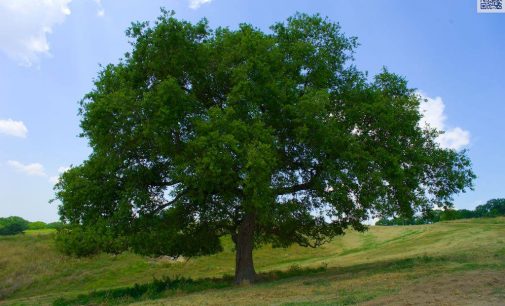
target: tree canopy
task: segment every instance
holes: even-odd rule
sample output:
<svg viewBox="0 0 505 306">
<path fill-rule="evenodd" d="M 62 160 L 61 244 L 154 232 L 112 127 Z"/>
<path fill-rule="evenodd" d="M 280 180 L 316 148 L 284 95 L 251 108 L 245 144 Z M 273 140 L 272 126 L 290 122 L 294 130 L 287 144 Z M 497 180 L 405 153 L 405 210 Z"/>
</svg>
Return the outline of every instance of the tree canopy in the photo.
<svg viewBox="0 0 505 306">
<path fill-rule="evenodd" d="M 492 199 L 481 205 L 478 205 L 475 210 L 476 214 L 480 217 L 488 217 L 505 216 L 505 199 L 503 198 L 498 198 L 496 199 Z"/>
<path fill-rule="evenodd" d="M 16 216 L 10 216 L 12 217 L 0 218 L 0 236 L 9 235 L 15 235 L 23 232 L 28 229 L 29 225 L 28 221 L 20 217 Z"/>
<path fill-rule="evenodd" d="M 236 247 L 236 282 L 254 281 L 253 247 L 266 242 L 280 247 L 294 244 L 316 247 L 348 229 L 365 230 L 363 222 L 371 216 L 399 214 L 407 216 L 431 206 L 451 206 L 452 195 L 471 186 L 474 177 L 466 153 L 441 148 L 435 139 L 441 132 L 420 126 L 419 97 L 405 79 L 386 70 L 371 79 L 351 64 L 357 39 L 343 35 L 339 25 L 317 15 L 297 14 L 283 22 L 274 24 L 267 33 L 249 24 L 242 24 L 236 29 L 222 28 L 210 29 L 206 19 L 194 24 L 176 19 L 173 12 L 164 11 L 153 25 L 146 22 L 133 23 L 127 32 L 132 48 L 119 63 L 102 67 L 92 89 L 80 103 L 82 136 L 88 139 L 93 152 L 86 161 L 64 173 L 55 187 L 61 218 L 68 226 L 58 234 L 62 247 L 72 254 L 72 248 L 90 247 L 74 252 L 80 254 L 98 251 L 119 252 L 126 249 L 149 255 L 192 256 L 211 254 L 221 251 L 220 237 L 230 235 Z"/>
</svg>

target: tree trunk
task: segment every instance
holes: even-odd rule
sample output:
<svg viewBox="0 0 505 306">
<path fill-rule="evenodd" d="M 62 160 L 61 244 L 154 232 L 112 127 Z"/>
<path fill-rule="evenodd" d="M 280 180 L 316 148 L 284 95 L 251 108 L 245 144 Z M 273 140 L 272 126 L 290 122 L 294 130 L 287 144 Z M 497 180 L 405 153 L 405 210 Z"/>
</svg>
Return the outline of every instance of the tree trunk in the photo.
<svg viewBox="0 0 505 306">
<path fill-rule="evenodd" d="M 235 284 L 253 283 L 255 279 L 256 275 L 254 268 L 252 255 L 254 243 L 255 216 L 252 214 L 248 214 L 239 226 L 238 231 L 233 240 L 234 240 L 236 249 L 236 257 L 235 280 Z"/>
</svg>

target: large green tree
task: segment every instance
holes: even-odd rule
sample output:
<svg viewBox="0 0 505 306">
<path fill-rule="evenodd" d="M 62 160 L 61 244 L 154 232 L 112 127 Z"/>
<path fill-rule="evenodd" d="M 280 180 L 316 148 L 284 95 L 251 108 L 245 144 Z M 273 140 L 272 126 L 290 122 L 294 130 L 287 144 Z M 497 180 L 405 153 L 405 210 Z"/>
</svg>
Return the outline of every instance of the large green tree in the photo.
<svg viewBox="0 0 505 306">
<path fill-rule="evenodd" d="M 419 98 L 403 78 L 385 70 L 371 80 L 350 63 L 357 40 L 343 36 L 338 25 L 316 15 L 297 14 L 284 22 L 274 24 L 267 33 L 246 23 L 234 30 L 225 28 L 210 29 L 206 20 L 194 24 L 176 19 L 171 12 L 163 11 L 154 25 L 135 22 L 127 32 L 133 49 L 118 63 L 104 66 L 95 81 L 94 89 L 80 102 L 82 136 L 87 138 L 93 151 L 88 160 L 63 174 L 56 187 L 56 199 L 61 201 L 59 212 L 67 227 L 59 232 L 59 240 L 69 252 L 80 245 L 92 245 L 88 251 L 119 252 L 126 249 L 149 255 L 193 256 L 217 253 L 221 250 L 220 237 L 229 235 L 236 246 L 236 282 L 254 281 L 253 248 L 263 243 L 285 246 L 295 243 L 306 246 L 316 247 L 348 229 L 365 230 L 363 222 L 371 216 L 399 214 L 407 216 L 434 205 L 450 206 L 451 196 L 470 187 L 474 176 L 465 153 L 441 148 L 435 140 L 440 131 L 420 127 Z"/>
</svg>

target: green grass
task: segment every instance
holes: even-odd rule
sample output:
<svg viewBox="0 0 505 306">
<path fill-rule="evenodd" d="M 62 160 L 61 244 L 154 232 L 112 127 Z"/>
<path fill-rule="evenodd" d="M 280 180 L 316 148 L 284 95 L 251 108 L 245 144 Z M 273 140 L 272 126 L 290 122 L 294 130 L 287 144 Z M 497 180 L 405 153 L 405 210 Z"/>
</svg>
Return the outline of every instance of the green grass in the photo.
<svg viewBox="0 0 505 306">
<path fill-rule="evenodd" d="M 45 235 L 54 233 L 57 231 L 54 229 L 40 229 L 38 230 L 27 230 L 23 233 L 26 235 L 34 235 L 36 236 L 41 235 Z"/>
<path fill-rule="evenodd" d="M 371 227 L 367 233 L 350 232 L 326 245 L 316 249 L 295 246 L 285 249 L 272 249 L 268 245 L 254 252 L 255 269 L 260 273 L 261 281 L 253 286 L 232 286 L 231 281 L 234 265 L 234 255 L 231 242 L 224 238 L 224 252 L 212 256 L 175 261 L 165 258 L 148 258 L 129 253 L 125 253 L 117 256 L 102 254 L 89 258 L 73 258 L 58 254 L 54 247 L 54 231 L 30 231 L 23 235 L 0 238 L 0 301 L 8 305 L 46 305 L 58 301 L 59 305 L 80 304 L 120 304 L 124 303 L 163 304 L 268 304 L 291 305 L 346 305 L 364 303 L 388 304 L 388 299 L 400 300 L 409 297 L 405 302 L 420 299 L 437 304 L 471 303 L 474 297 L 476 303 L 503 299 L 505 288 L 505 218 L 445 221 L 431 225 L 380 227 Z M 438 294 L 417 294 L 420 289 Z M 435 288 L 432 284 L 446 279 Z M 460 291 L 470 286 L 474 291 Z M 498 280 L 487 284 L 489 278 Z M 425 300 L 437 296 L 439 300 Z M 462 300 L 450 300 L 459 296 Z"/>
</svg>

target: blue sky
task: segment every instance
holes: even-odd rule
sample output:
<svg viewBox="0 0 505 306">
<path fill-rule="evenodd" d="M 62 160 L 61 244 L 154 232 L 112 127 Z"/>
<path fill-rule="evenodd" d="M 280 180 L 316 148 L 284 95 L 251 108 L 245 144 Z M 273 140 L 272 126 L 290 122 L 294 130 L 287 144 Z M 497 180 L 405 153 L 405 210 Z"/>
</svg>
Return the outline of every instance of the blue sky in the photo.
<svg viewBox="0 0 505 306">
<path fill-rule="evenodd" d="M 468 149 L 477 175 L 475 190 L 455 197 L 456 208 L 472 208 L 492 198 L 505 197 L 505 135 L 503 131 L 505 76 L 505 14 L 477 14 L 475 0 L 428 0 L 392 1 L 332 0 L 324 1 L 292 0 L 288 1 L 190 0 L 141 1 L 135 0 L 0 0 L 0 217 L 18 215 L 30 220 L 57 221 L 57 205 L 47 203 L 53 196 L 52 186 L 59 173 L 69 166 L 81 163 L 91 153 L 85 139 L 78 138 L 79 131 L 78 102 L 91 88 L 100 64 L 115 63 L 129 48 L 124 32 L 132 21 L 154 20 L 159 14 L 159 7 L 176 10 L 177 17 L 193 21 L 208 17 L 211 27 L 222 26 L 236 27 L 241 22 L 251 23 L 265 30 L 274 22 L 283 20 L 296 12 L 319 13 L 339 23 L 348 36 L 357 36 L 360 44 L 356 54 L 356 65 L 374 76 L 383 66 L 408 78 L 410 86 L 418 89 L 428 100 L 423 106 L 427 122 L 446 131 L 440 142 L 447 147 Z"/>
</svg>

